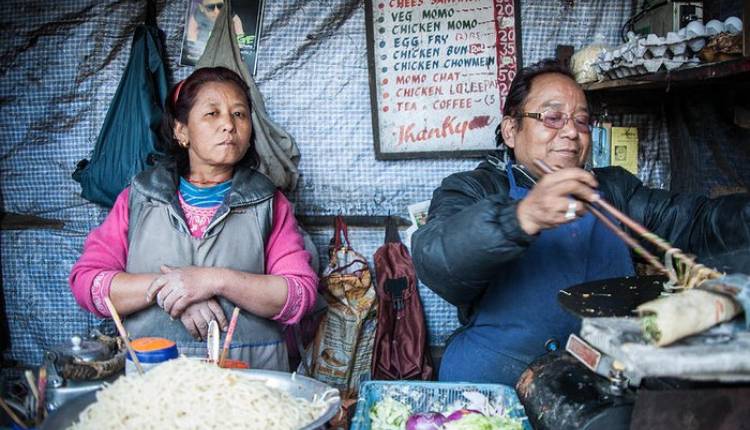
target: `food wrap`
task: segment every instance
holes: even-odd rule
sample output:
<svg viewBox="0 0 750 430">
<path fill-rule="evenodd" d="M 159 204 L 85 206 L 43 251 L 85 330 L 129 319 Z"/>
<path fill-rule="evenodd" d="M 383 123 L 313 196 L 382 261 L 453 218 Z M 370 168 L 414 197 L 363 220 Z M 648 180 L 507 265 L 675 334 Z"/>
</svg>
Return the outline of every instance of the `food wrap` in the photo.
<svg viewBox="0 0 750 430">
<path fill-rule="evenodd" d="M 644 337 L 657 346 L 663 346 L 668 345 L 682 338 L 699 333 L 715 325 L 732 319 L 743 311 L 741 306 L 729 297 L 697 289 L 691 289 L 686 291 L 659 298 L 641 305 L 636 309 L 641 319 Z"/>
</svg>

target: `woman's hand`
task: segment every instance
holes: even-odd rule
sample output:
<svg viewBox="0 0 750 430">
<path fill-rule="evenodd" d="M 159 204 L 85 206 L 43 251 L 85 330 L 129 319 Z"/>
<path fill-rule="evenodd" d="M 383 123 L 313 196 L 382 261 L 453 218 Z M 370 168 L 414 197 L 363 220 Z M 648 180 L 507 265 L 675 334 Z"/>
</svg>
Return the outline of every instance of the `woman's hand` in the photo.
<svg viewBox="0 0 750 430">
<path fill-rule="evenodd" d="M 146 295 L 146 300 L 150 302 L 155 299 L 158 305 L 166 311 L 173 318 L 178 318 L 185 310 L 189 306 L 195 303 L 208 300 L 216 295 L 216 276 L 212 276 L 213 268 L 189 266 L 178 268 L 172 268 L 168 266 L 161 266 L 162 275 L 156 278 L 149 286 Z"/>
<path fill-rule="evenodd" d="M 207 336 L 209 321 L 216 320 L 222 330 L 226 330 L 227 326 L 227 321 L 222 309 L 218 302 L 214 298 L 209 300 L 198 302 L 188 306 L 179 318 L 187 330 L 196 340 L 205 340 Z"/>
<path fill-rule="evenodd" d="M 541 179 L 518 205 L 517 210 L 517 216 L 522 229 L 531 236 L 542 230 L 552 228 L 562 224 L 570 222 L 586 212 L 583 204 L 575 199 L 591 202 L 595 201 L 600 197 L 594 189 L 599 185 L 591 173 L 579 168 L 567 168 L 544 175 Z"/>
</svg>

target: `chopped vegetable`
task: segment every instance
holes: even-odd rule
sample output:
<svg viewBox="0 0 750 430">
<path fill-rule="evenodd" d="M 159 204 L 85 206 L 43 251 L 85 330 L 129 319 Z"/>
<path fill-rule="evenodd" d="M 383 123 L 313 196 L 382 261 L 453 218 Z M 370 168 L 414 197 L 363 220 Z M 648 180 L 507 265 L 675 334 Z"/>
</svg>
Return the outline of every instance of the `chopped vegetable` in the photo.
<svg viewBox="0 0 750 430">
<path fill-rule="evenodd" d="M 658 326 L 657 321 L 657 315 L 653 313 L 646 315 L 641 317 L 642 331 L 646 340 L 654 343 L 659 341 L 661 337 L 661 332 Z"/>
<path fill-rule="evenodd" d="M 506 417 L 492 416 L 488 417 L 477 413 L 471 413 L 465 415 L 459 419 L 450 422 L 446 422 L 444 426 L 444 430 L 523 430 L 521 421 Z"/>
<path fill-rule="evenodd" d="M 466 416 L 466 415 L 475 414 L 483 415 L 482 413 L 476 410 L 468 409 L 458 409 L 447 416 L 446 421 L 446 422 L 450 422 L 454 421 L 459 420 Z"/>
<path fill-rule="evenodd" d="M 428 412 L 424 413 L 417 413 L 412 415 L 408 420 L 406 424 L 406 430 L 442 430 L 446 417 L 442 414 L 438 412 Z"/>
<path fill-rule="evenodd" d="M 385 397 L 384 399 L 376 403 L 371 409 L 369 415 L 371 422 L 371 430 L 404 430 L 408 419 L 411 415 L 411 411 L 410 407 L 389 397 Z"/>
<path fill-rule="evenodd" d="M 387 395 L 370 409 L 369 416 L 371 423 L 370 430 L 523 430 L 522 420 L 508 417 L 503 412 L 494 410 L 486 416 L 478 410 L 465 408 L 455 410 L 447 416 L 435 411 L 418 413 L 413 414 L 410 406 L 394 399 Z"/>
</svg>

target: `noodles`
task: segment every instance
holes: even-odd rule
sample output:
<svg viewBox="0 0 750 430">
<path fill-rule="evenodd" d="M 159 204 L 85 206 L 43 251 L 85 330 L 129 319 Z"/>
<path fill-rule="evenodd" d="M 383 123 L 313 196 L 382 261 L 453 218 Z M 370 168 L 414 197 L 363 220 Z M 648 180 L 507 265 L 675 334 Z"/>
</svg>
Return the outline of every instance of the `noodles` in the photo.
<svg viewBox="0 0 750 430">
<path fill-rule="evenodd" d="M 666 291 L 671 291 L 681 289 L 691 289 L 699 285 L 706 280 L 719 278 L 722 274 L 714 270 L 696 262 L 685 254 L 679 248 L 670 248 L 665 253 L 665 266 L 668 272 L 669 280 L 664 286 Z"/>
<path fill-rule="evenodd" d="M 187 358 L 179 358 L 161 365 L 142 376 L 122 377 L 98 393 L 96 402 L 86 408 L 72 428 L 77 430 L 90 429 L 220 429 L 299 429 L 309 424 L 323 414 L 327 406 L 323 399 L 317 399 L 313 402 L 295 398 L 278 389 L 269 387 L 263 382 L 250 380 L 238 372 L 221 369 L 214 365 Z"/>
</svg>

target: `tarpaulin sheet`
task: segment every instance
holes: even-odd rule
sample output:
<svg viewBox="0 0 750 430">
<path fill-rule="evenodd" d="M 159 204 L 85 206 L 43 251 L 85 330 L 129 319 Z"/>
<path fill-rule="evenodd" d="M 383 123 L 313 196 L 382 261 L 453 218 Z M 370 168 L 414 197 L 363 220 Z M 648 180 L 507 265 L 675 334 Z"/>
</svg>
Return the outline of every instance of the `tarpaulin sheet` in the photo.
<svg viewBox="0 0 750 430">
<path fill-rule="evenodd" d="M 673 143 L 671 162 L 673 169 L 671 189 L 678 191 L 691 191 L 714 196 L 750 190 L 750 130 L 734 126 L 734 109 L 747 103 L 750 94 L 749 90 L 739 91 L 734 88 L 692 88 L 669 97 L 667 104 L 669 139 Z"/>
<path fill-rule="evenodd" d="M 86 234 L 102 220 L 105 210 L 80 198 L 80 186 L 70 178 L 78 160 L 89 156 L 128 58 L 133 29 L 144 20 L 145 1 L 101 0 L 5 0 L 3 9 L 11 12 L 0 16 L 0 164 L 4 210 L 66 221 L 64 230 L 2 231 L 2 267 L 8 316 L 13 343 L 8 355 L 27 363 L 39 363 L 43 347 L 58 343 L 97 324 L 97 320 L 77 307 L 67 287 L 67 275 L 80 250 Z M 298 190 L 292 195 L 298 215 L 372 215 L 399 214 L 405 217 L 407 204 L 429 199 L 434 188 L 450 173 L 474 168 L 478 160 L 435 160 L 376 161 L 374 157 L 366 47 L 364 1 L 351 0 L 266 1 L 256 80 L 266 99 L 269 115 L 294 136 L 302 154 Z M 619 29 L 629 14 L 631 2 L 526 0 L 520 2 L 523 64 L 554 55 L 556 44 L 586 45 L 597 32 L 605 34 L 610 44 L 618 44 Z M 173 82 L 187 76 L 193 68 L 178 66 L 188 0 L 157 1 L 158 23 L 166 35 L 165 46 Z M 458 325 L 454 309 L 421 285 L 431 344 L 441 344 Z M 371 257 L 382 241 L 383 229 L 353 228 L 350 236 L 356 248 Z M 325 228 L 309 228 L 323 257 L 331 231 Z M 637 122 L 656 131 L 663 129 L 654 118 L 641 118 Z M 665 184 L 659 169 L 648 169 L 649 182 Z"/>
</svg>

